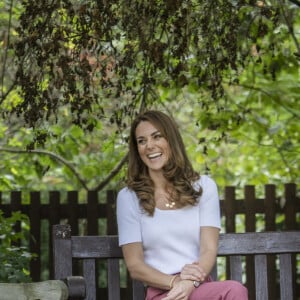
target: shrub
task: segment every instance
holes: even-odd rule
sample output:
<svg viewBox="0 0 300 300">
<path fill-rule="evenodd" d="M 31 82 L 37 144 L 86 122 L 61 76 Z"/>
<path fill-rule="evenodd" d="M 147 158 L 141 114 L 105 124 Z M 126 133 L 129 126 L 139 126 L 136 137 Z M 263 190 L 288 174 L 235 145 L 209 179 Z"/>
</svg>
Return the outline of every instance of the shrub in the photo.
<svg viewBox="0 0 300 300">
<path fill-rule="evenodd" d="M 29 220 L 27 216 L 19 212 L 13 212 L 11 216 L 6 218 L 3 214 L 3 211 L 0 210 L 0 261 L 1 265 L 0 272 L 0 282 L 30 282 L 31 280 L 29 270 L 29 265 L 30 261 L 35 255 L 30 253 L 27 251 L 26 242 L 29 243 L 27 238 L 29 233 Z M 16 224 L 20 224 L 21 229 L 18 233 L 15 229 Z"/>
</svg>

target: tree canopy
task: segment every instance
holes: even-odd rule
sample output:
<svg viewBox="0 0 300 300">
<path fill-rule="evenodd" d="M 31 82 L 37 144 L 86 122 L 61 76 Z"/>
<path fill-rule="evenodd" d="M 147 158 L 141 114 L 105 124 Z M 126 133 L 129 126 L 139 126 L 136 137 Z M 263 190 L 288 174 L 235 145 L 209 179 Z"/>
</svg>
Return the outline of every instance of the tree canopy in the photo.
<svg viewBox="0 0 300 300">
<path fill-rule="evenodd" d="M 235 0 L 220 1 L 188 0 L 181 1 L 139 0 L 82 1 L 78 0 L 6 1 L 3 5 L 5 11 L 2 15 L 3 49 L 1 53 L 2 67 L 1 110 L 2 120 L 0 128 L 1 143 L 0 149 L 6 158 L 1 164 L 4 175 L 0 186 L 30 186 L 37 175 L 52 187 L 96 189 L 100 190 L 117 174 L 122 178 L 120 171 L 126 160 L 127 131 L 131 120 L 140 111 L 150 108 L 159 108 L 173 114 L 180 124 L 192 159 L 203 172 L 210 172 L 222 185 L 235 184 L 295 181 L 299 178 L 299 64 L 300 52 L 299 39 L 300 17 L 299 13 L 300 1 L 271 1 Z M 12 166 L 11 156 L 17 158 L 18 166 Z"/>
</svg>

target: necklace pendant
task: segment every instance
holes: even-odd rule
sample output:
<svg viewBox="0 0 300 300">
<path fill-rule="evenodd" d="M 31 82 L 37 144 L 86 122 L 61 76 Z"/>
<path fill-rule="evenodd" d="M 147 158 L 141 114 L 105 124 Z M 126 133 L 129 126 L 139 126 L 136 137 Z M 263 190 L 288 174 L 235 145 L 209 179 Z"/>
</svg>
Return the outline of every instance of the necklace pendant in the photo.
<svg viewBox="0 0 300 300">
<path fill-rule="evenodd" d="M 168 203 L 167 203 L 164 205 L 168 208 L 174 208 L 175 204 L 175 202 L 173 201 Z"/>
</svg>

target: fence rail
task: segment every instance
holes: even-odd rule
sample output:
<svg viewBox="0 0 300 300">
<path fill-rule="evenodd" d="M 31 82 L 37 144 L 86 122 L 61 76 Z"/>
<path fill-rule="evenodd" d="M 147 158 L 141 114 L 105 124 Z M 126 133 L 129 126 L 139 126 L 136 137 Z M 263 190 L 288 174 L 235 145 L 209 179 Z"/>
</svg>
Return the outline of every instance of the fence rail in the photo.
<svg viewBox="0 0 300 300">
<path fill-rule="evenodd" d="M 44 192 L 29 192 L 29 199 L 26 200 L 27 204 L 24 204 L 23 193 L 19 191 L 13 191 L 9 193 L 9 201 L 3 201 L 3 193 L 0 192 L 0 208 L 4 213 L 5 216 L 9 216 L 14 211 L 20 211 L 28 216 L 30 221 L 30 243 L 29 241 L 30 252 L 37 254 L 37 258 L 32 261 L 30 267 L 31 276 L 34 281 L 44 280 L 53 277 L 51 248 L 52 250 L 51 231 L 52 224 L 67 223 L 71 225 L 73 235 L 83 234 L 90 235 L 106 234 L 111 235 L 117 234 L 115 207 L 116 192 L 111 190 L 106 192 L 106 198 L 104 202 L 99 196 L 98 192 L 91 191 L 87 192 L 85 201 L 79 201 L 79 193 L 76 191 L 69 191 L 66 195 L 66 200 L 61 201 L 62 197 L 60 192 L 56 191 L 50 191 L 47 196 L 49 202 L 45 205 Z M 276 195 L 276 185 L 264 185 L 264 199 L 256 199 L 255 186 L 245 185 L 244 190 L 243 200 L 237 199 L 235 187 L 226 187 L 224 190 L 224 196 L 220 199 L 223 222 L 223 232 L 237 232 L 237 216 L 244 218 L 244 232 L 287 230 L 300 230 L 300 199 L 297 195 L 296 190 L 297 188 L 295 183 L 284 184 L 284 194 L 280 197 Z M 253 263 L 250 258 L 246 263 L 247 285 L 251 287 L 254 283 L 251 276 Z M 45 247 L 45 241 L 47 241 L 47 258 L 44 267 L 41 261 L 42 247 Z M 275 258 L 269 258 L 269 269 L 274 271 L 275 265 Z M 261 215 L 260 222 L 264 226 L 257 228 L 257 215 Z M 45 269 L 49 269 L 48 278 L 43 278 L 42 273 Z M 47 227 L 47 233 L 42 232 L 42 225 Z M 279 216 L 283 219 L 280 223 L 276 221 Z M 296 273 L 296 256 L 295 258 L 295 275 Z M 269 279 L 275 281 L 276 277 Z"/>
</svg>

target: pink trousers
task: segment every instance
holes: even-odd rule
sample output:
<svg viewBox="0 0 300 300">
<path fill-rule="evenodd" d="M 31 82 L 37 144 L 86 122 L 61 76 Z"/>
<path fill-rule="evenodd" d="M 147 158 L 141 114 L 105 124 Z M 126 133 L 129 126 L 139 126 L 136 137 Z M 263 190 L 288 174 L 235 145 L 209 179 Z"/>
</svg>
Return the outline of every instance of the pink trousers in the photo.
<svg viewBox="0 0 300 300">
<path fill-rule="evenodd" d="M 189 298 L 189 300 L 248 300 L 248 292 L 246 288 L 242 284 L 237 281 L 231 280 L 226 280 L 224 281 L 208 281 L 201 284 L 200 287 L 194 289 Z M 167 296 L 168 291 L 163 290 L 151 287 L 147 288 L 146 300 L 160 300 Z"/>
</svg>

